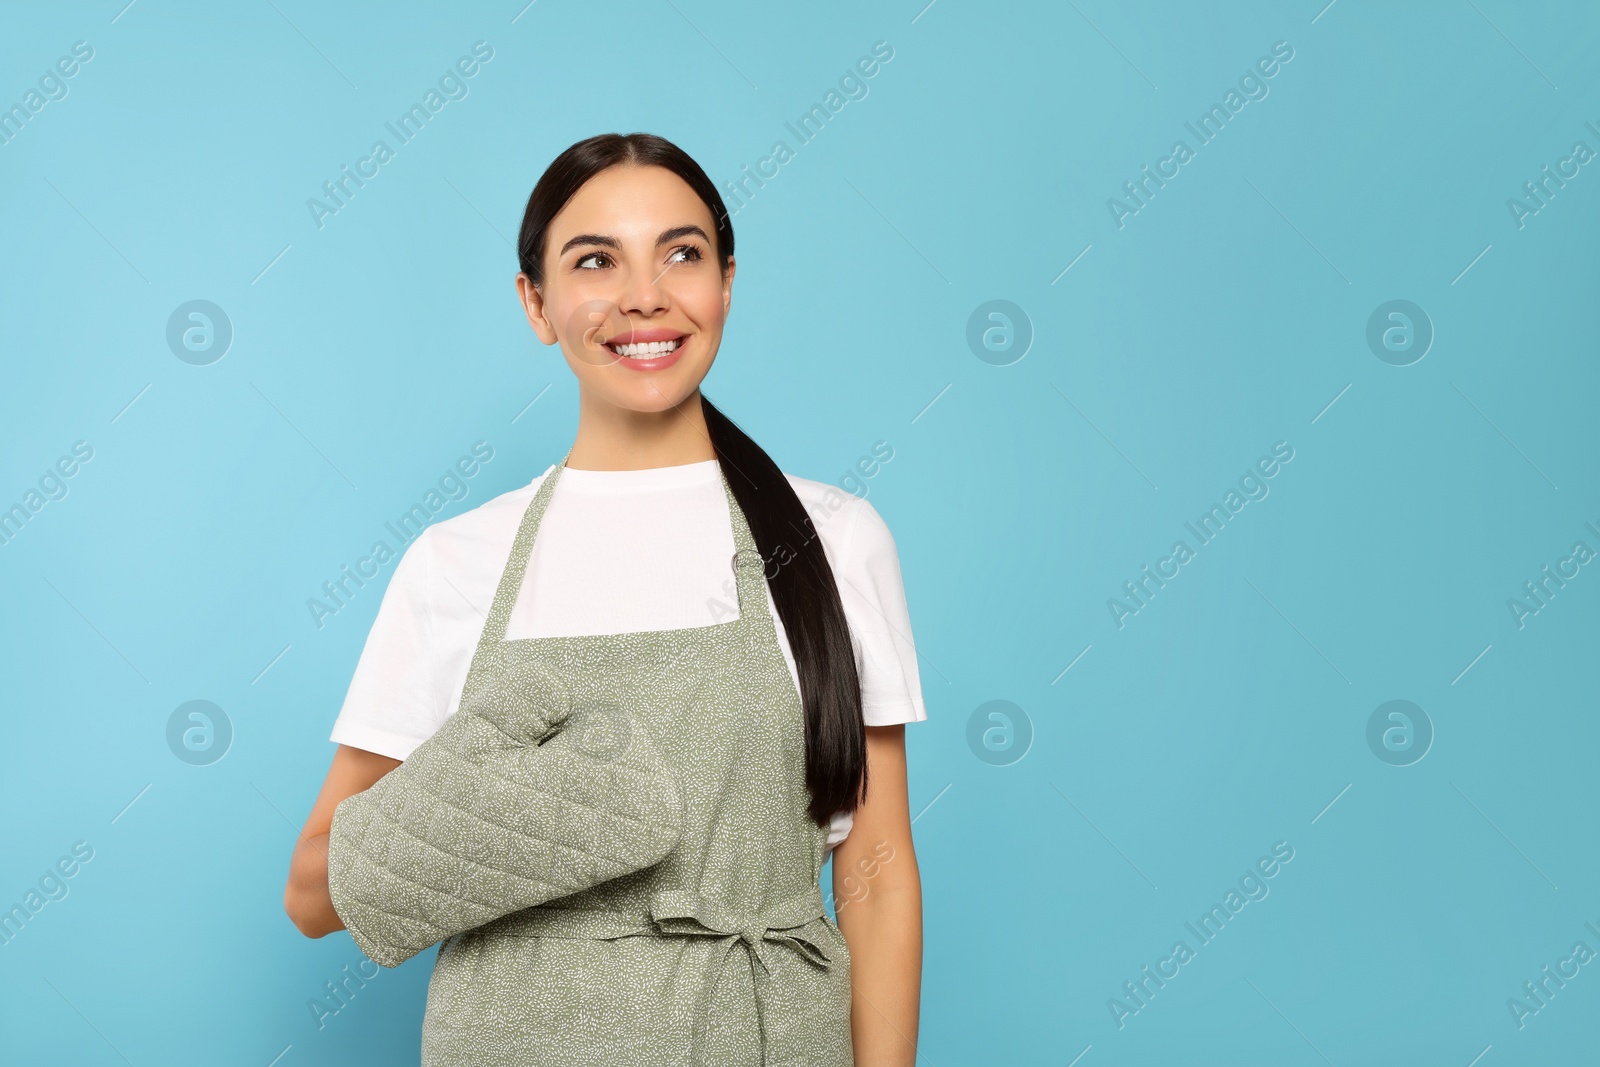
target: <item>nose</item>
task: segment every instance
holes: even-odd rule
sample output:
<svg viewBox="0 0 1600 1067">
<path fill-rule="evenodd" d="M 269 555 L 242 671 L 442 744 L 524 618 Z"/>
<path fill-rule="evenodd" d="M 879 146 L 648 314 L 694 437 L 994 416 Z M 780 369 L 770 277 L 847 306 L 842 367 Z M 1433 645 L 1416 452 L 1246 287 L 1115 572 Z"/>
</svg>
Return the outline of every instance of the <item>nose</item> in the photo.
<svg viewBox="0 0 1600 1067">
<path fill-rule="evenodd" d="M 668 300 L 664 287 L 660 284 L 665 271 L 657 271 L 648 266 L 643 269 L 632 271 L 629 275 L 625 288 L 619 299 L 620 309 L 627 315 L 650 316 L 667 308 Z"/>
</svg>

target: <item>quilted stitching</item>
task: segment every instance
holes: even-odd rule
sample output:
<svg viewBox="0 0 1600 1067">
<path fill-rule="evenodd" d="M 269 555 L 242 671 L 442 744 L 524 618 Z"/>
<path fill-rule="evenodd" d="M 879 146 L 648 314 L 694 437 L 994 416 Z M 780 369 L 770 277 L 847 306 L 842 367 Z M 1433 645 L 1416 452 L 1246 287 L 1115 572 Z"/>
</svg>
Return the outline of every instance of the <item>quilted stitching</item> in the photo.
<svg viewBox="0 0 1600 1067">
<path fill-rule="evenodd" d="M 376 963 L 392 968 L 450 935 L 661 862 L 677 843 L 682 832 L 684 800 L 676 774 L 642 723 L 622 708 L 596 707 L 574 712 L 564 690 L 527 664 L 507 676 L 522 682 L 515 694 L 503 686 L 488 687 L 449 719 L 403 763 L 366 790 L 343 800 L 335 810 L 328 848 L 329 887 L 334 906 L 359 947 Z M 592 715 L 627 725 L 606 730 L 626 743 L 602 748 L 582 743 L 583 731 L 569 729 Z"/>
</svg>

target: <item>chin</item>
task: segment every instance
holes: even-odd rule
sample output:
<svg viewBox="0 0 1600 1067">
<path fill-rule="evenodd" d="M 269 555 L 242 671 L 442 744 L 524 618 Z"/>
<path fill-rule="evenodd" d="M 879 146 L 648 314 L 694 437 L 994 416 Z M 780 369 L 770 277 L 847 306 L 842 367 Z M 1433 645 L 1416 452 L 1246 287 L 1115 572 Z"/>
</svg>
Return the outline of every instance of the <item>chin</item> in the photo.
<svg viewBox="0 0 1600 1067">
<path fill-rule="evenodd" d="M 667 411 L 680 405 L 695 392 L 698 382 L 688 383 L 654 382 L 639 384 L 627 389 L 606 390 L 604 394 L 611 403 L 620 408 L 640 412 L 654 413 Z"/>
</svg>

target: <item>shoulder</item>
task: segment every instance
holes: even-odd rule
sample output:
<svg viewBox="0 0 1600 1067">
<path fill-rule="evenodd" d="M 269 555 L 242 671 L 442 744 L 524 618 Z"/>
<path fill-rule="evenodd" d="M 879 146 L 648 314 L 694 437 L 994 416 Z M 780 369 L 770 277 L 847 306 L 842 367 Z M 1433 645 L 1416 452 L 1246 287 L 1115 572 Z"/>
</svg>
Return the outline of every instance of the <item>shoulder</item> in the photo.
<svg viewBox="0 0 1600 1067">
<path fill-rule="evenodd" d="M 436 614 L 441 606 L 458 604 L 461 591 L 481 585 L 491 569 L 498 576 L 497 567 L 509 553 L 522 517 L 548 473 L 548 469 L 526 485 L 515 487 L 461 513 L 426 524 L 418 531 L 396 529 L 395 524 L 408 525 L 406 515 L 388 524 L 391 535 L 407 537 L 390 588 L 403 587 L 406 595 L 428 605 L 430 614 Z"/>
<path fill-rule="evenodd" d="M 869 726 L 885 726 L 927 719 L 912 628 L 896 545 L 887 523 L 865 496 L 825 483 L 786 475 L 812 518 L 832 567 L 851 637 L 861 689 L 863 721 Z"/>
<path fill-rule="evenodd" d="M 527 483 L 502 493 L 472 508 L 426 526 L 417 542 L 426 545 L 425 551 L 434 556 L 447 558 L 472 557 L 487 548 L 512 541 L 523 515 L 542 484 L 553 469 L 553 465 Z"/>
<path fill-rule="evenodd" d="M 866 497 L 845 490 L 836 485 L 784 473 L 813 522 L 831 561 L 839 565 L 850 563 L 871 565 L 871 561 L 882 559 L 884 553 L 895 554 L 895 543 L 887 523 Z"/>
</svg>

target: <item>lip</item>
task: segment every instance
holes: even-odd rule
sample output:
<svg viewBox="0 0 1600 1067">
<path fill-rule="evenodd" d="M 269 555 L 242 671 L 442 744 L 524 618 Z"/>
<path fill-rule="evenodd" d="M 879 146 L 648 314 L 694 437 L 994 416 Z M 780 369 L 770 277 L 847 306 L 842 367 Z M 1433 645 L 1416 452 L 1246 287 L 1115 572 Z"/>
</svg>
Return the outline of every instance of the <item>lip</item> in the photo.
<svg viewBox="0 0 1600 1067">
<path fill-rule="evenodd" d="M 624 344 L 647 343 L 667 341 L 687 336 L 684 332 L 666 328 L 647 328 L 625 331 L 606 339 L 602 344 Z"/>
<path fill-rule="evenodd" d="M 614 364 L 639 372 L 662 370 L 675 364 L 680 358 L 687 344 L 688 334 L 667 328 L 649 328 L 628 331 L 614 336 L 600 343 L 604 346 L 648 343 L 684 339 L 673 351 L 648 359 L 625 357 L 613 352 Z"/>
</svg>

